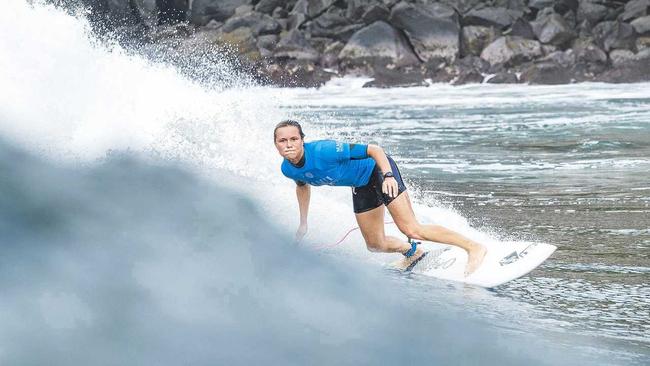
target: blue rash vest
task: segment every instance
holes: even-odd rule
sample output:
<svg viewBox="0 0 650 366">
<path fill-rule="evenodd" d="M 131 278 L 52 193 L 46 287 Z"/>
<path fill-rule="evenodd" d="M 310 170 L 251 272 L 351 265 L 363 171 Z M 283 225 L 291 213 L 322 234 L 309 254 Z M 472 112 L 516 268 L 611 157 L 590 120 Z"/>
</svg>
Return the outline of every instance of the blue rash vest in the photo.
<svg viewBox="0 0 650 366">
<path fill-rule="evenodd" d="M 375 166 L 376 162 L 367 155 L 367 145 L 343 143 L 331 140 L 320 140 L 304 144 L 304 164 L 301 168 L 294 165 L 285 158 L 281 166 L 282 174 L 298 182 L 304 182 L 315 186 L 326 185 L 360 187 L 366 185 Z"/>
</svg>

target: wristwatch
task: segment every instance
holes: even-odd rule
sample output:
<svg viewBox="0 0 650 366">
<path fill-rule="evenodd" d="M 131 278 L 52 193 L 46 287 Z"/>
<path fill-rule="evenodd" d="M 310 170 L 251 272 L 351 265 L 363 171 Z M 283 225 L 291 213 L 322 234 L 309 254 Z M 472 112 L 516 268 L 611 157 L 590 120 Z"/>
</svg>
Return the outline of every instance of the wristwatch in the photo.
<svg viewBox="0 0 650 366">
<path fill-rule="evenodd" d="M 391 177 L 394 178 L 394 176 L 392 172 L 390 171 L 383 174 L 383 176 L 384 179 L 387 178 Z"/>
</svg>

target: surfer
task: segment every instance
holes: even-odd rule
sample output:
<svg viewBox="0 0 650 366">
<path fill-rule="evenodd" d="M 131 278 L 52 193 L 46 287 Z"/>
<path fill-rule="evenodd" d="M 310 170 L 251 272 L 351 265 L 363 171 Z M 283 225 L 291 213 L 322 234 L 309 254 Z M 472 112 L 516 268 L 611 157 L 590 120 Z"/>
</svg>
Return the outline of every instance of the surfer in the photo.
<svg viewBox="0 0 650 366">
<path fill-rule="evenodd" d="M 295 240 L 300 241 L 308 230 L 307 218 L 311 191 L 310 185 L 352 186 L 354 214 L 369 251 L 377 252 L 402 253 L 404 258 L 397 267 L 408 270 L 426 255 L 413 239 L 430 241 L 454 245 L 466 250 L 468 254 L 468 262 L 465 270 L 466 276 L 475 271 L 481 263 L 487 250 L 481 245 L 455 232 L 438 225 L 423 225 L 418 222 L 413 211 L 410 200 L 396 163 L 378 145 L 351 144 L 328 140 L 322 140 L 305 143 L 302 128 L 298 122 L 289 120 L 278 123 L 274 130 L 274 143 L 280 155 L 284 158 L 281 168 L 283 174 L 296 182 L 296 191 L 300 215 L 300 221 Z M 409 238 L 409 242 L 405 242 L 395 237 L 384 235 L 384 206 L 386 206 L 399 230 Z"/>
</svg>

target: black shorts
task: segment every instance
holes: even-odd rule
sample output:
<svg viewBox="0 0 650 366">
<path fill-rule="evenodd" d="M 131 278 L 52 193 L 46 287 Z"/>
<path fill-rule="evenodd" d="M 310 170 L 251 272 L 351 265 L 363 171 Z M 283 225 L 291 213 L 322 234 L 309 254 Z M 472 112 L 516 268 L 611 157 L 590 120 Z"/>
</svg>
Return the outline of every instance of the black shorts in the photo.
<svg viewBox="0 0 650 366">
<path fill-rule="evenodd" d="M 379 165 L 375 165 L 367 184 L 361 187 L 352 187 L 353 199 L 353 206 L 355 214 L 362 213 L 374 209 L 382 205 L 387 205 L 403 192 L 407 190 L 396 163 L 389 155 L 388 158 L 392 172 L 398 184 L 398 195 L 394 198 L 387 195 L 382 192 L 383 175 L 378 166 Z"/>
</svg>

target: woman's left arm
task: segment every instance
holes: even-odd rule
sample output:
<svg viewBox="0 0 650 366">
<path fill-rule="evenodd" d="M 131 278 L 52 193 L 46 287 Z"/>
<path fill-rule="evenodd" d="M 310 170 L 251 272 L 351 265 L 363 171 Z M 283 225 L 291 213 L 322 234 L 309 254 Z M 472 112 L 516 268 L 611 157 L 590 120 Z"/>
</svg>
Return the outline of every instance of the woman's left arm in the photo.
<svg viewBox="0 0 650 366">
<path fill-rule="evenodd" d="M 374 159 L 379 168 L 383 175 L 388 172 L 392 172 L 391 166 L 385 153 L 383 149 L 376 145 L 369 144 L 367 150 L 368 156 Z M 398 185 L 396 179 L 393 177 L 386 177 L 383 182 L 382 189 L 383 193 L 388 195 L 391 197 L 396 197 L 398 192 Z"/>
</svg>

